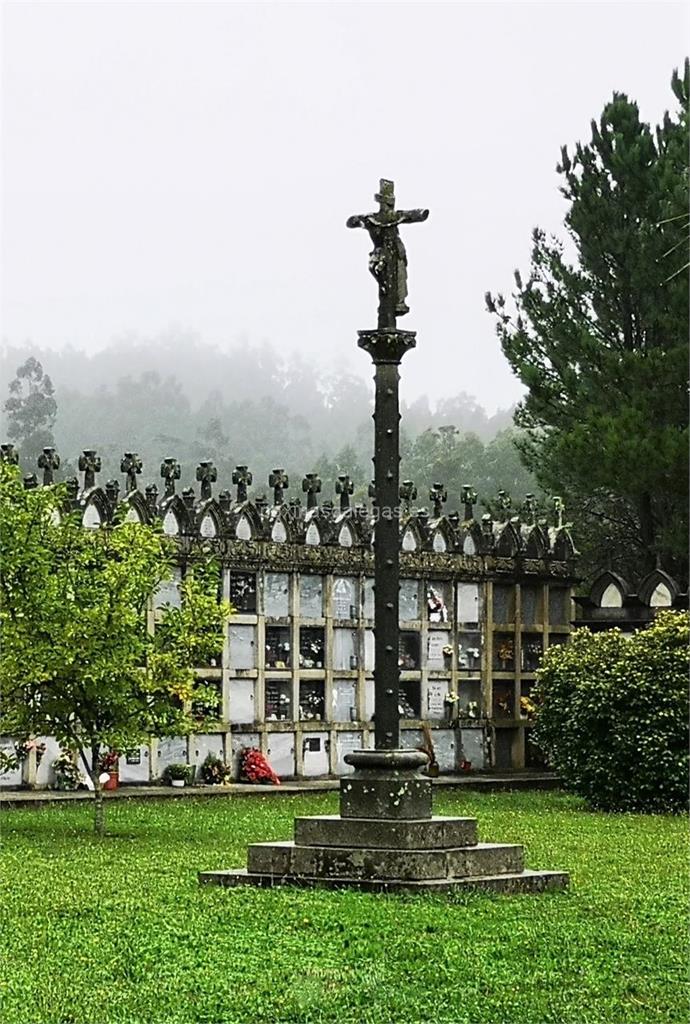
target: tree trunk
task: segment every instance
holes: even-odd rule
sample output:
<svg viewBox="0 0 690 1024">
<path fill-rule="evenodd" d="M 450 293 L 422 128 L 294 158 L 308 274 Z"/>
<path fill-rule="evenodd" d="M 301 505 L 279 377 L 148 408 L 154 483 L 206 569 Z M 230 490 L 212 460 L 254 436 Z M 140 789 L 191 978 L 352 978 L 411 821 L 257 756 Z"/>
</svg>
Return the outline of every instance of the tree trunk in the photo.
<svg viewBox="0 0 690 1024">
<path fill-rule="evenodd" d="M 103 786 L 100 780 L 100 744 L 95 744 L 91 749 L 91 776 L 94 786 L 94 833 L 101 839 L 105 834 L 105 813 L 103 791 Z"/>
<path fill-rule="evenodd" d="M 97 774 L 94 776 L 94 832 L 101 839 L 105 834 L 105 814 L 103 790 L 102 785 Z"/>
</svg>

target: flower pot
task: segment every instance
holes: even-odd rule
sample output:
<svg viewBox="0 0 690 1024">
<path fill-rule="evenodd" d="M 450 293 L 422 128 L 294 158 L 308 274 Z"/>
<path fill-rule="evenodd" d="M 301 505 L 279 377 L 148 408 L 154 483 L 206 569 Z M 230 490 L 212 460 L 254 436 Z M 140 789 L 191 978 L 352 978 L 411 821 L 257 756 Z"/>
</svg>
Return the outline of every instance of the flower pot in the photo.
<svg viewBox="0 0 690 1024">
<path fill-rule="evenodd" d="M 172 779 L 171 782 L 172 787 L 177 788 L 183 788 L 185 785 L 185 779 Z"/>
<path fill-rule="evenodd" d="M 119 780 L 119 775 L 118 771 L 110 771 L 106 774 L 109 776 L 108 781 L 103 784 L 103 790 L 114 790 L 118 788 Z"/>
</svg>

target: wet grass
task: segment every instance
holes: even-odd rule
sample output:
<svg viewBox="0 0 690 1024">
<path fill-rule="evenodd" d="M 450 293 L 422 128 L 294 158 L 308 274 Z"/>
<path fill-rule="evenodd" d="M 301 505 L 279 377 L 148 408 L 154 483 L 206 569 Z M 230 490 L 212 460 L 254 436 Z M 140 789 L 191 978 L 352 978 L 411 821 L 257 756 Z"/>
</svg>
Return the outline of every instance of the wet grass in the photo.
<svg viewBox="0 0 690 1024">
<path fill-rule="evenodd" d="M 673 817 L 609 816 L 587 812 L 577 800 L 556 793 L 438 794 L 435 812 L 478 815 L 482 839 L 525 843 L 529 867 L 564 868 L 571 872 L 570 892 L 516 897 L 466 894 L 451 897 L 385 896 L 349 892 L 201 888 L 196 871 L 244 865 L 248 842 L 289 838 L 294 814 L 334 813 L 338 795 L 329 795 L 108 802 L 108 838 L 101 842 L 90 836 L 91 808 L 80 804 L 13 810 L 3 814 L 4 966 L 0 1004 L 4 1024 L 278 1024 L 285 1022 L 489 1024 L 657 1024 L 687 1021 L 687 851 L 685 822 Z"/>
</svg>

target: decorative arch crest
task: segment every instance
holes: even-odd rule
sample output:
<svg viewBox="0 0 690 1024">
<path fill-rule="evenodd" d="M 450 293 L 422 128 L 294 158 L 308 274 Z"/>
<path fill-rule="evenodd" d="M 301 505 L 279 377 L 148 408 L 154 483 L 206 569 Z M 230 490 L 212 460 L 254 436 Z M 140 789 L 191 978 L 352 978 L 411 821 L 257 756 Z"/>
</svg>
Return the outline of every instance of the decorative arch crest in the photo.
<svg viewBox="0 0 690 1024">
<path fill-rule="evenodd" d="M 574 557 L 576 553 L 573 541 L 567 529 L 561 528 L 556 531 L 552 546 L 552 554 L 555 559 L 561 561 L 566 561 Z"/>
<path fill-rule="evenodd" d="M 99 487 L 95 487 L 88 490 L 83 496 L 81 503 L 83 509 L 82 518 L 82 525 L 87 528 L 93 529 L 97 529 L 108 524 L 110 517 L 110 507 L 106 493 Z"/>
<path fill-rule="evenodd" d="M 539 525 L 527 526 L 523 533 L 523 540 L 525 547 L 526 557 L 533 559 L 539 559 L 544 557 L 548 552 L 548 537 Z"/>
<path fill-rule="evenodd" d="M 622 607 L 629 592 L 629 587 L 627 581 L 619 575 L 607 570 L 597 576 L 590 589 L 590 599 L 596 607 Z"/>
<path fill-rule="evenodd" d="M 178 536 L 189 532 L 189 512 L 186 505 L 179 495 L 173 494 L 162 502 L 160 509 L 163 533 L 168 536 Z"/>
<path fill-rule="evenodd" d="M 414 518 L 409 518 L 401 528 L 402 535 L 401 542 L 401 547 L 403 552 L 408 552 L 421 551 L 423 544 L 423 538 L 418 524 Z"/>
<path fill-rule="evenodd" d="M 522 547 L 521 538 L 515 524 L 512 520 L 504 524 L 498 524 L 500 531 L 496 545 L 496 554 L 501 557 L 516 557 L 520 552 Z"/>
<path fill-rule="evenodd" d="M 638 596 L 641 602 L 649 607 L 663 608 L 672 606 L 679 592 L 679 588 L 674 579 L 661 569 L 655 569 L 642 580 L 638 589 Z"/>
<path fill-rule="evenodd" d="M 455 534 L 447 517 L 443 516 L 435 521 L 431 529 L 429 546 L 434 552 L 439 553 L 452 552 L 455 547 Z"/>
<path fill-rule="evenodd" d="M 483 536 L 481 528 L 479 524 L 476 520 L 467 520 L 463 526 L 459 546 L 464 556 L 475 556 L 481 554 L 483 547 Z"/>
<path fill-rule="evenodd" d="M 223 513 L 218 503 L 215 498 L 210 498 L 203 503 L 197 511 L 195 524 L 196 530 L 202 540 L 212 540 L 219 539 L 223 531 Z"/>
<path fill-rule="evenodd" d="M 296 527 L 296 517 L 293 510 L 288 504 L 283 503 L 272 507 L 270 519 L 270 540 L 275 543 L 284 543 L 300 541 L 301 523 Z"/>
<path fill-rule="evenodd" d="M 125 514 L 124 521 L 129 522 L 136 522 L 145 524 L 150 522 L 151 516 L 150 510 L 143 495 L 138 491 L 134 491 L 127 494 L 123 500 L 122 504 L 126 510 Z"/>
<path fill-rule="evenodd" d="M 258 508 L 253 500 L 247 500 L 234 507 L 230 522 L 230 533 L 236 540 L 245 541 L 254 541 L 262 538 L 263 532 L 263 522 Z"/>
</svg>

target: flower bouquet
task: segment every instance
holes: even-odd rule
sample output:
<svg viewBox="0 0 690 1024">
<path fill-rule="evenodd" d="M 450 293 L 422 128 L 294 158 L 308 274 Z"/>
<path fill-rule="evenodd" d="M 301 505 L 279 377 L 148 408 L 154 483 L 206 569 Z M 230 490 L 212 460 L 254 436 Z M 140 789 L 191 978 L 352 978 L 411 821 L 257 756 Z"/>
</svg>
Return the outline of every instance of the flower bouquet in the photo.
<svg viewBox="0 0 690 1024">
<path fill-rule="evenodd" d="M 231 767 L 213 753 L 209 753 L 202 764 L 200 770 L 202 779 L 205 783 L 219 785 L 229 782 L 231 778 Z"/>
<path fill-rule="evenodd" d="M 24 740 L 14 744 L 17 760 L 21 762 L 25 761 L 28 757 L 31 751 L 34 750 L 36 758 L 36 766 L 40 765 L 42 759 L 46 751 L 46 743 L 34 740 Z"/>
<path fill-rule="evenodd" d="M 532 719 L 536 711 L 536 706 L 530 698 L 526 696 L 521 696 L 520 701 L 520 714 L 522 718 Z"/>
<path fill-rule="evenodd" d="M 240 781 L 257 784 L 269 784 L 280 785 L 280 780 L 271 767 L 264 755 L 256 748 L 246 748 L 242 751 L 240 767 Z"/>
</svg>

